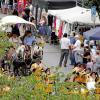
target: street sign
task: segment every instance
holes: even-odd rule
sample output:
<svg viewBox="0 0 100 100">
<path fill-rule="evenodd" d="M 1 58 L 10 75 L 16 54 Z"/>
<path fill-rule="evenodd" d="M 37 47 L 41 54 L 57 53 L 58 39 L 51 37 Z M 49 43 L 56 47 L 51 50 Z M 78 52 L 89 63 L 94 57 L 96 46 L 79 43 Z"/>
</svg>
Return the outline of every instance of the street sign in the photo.
<svg viewBox="0 0 100 100">
<path fill-rule="evenodd" d="M 94 21 L 96 20 L 96 6 L 92 6 L 91 9 L 91 20 Z"/>
<path fill-rule="evenodd" d="M 92 20 L 94 24 L 94 29 L 95 27 L 96 15 L 96 6 L 92 6 L 91 9 L 91 20 Z"/>
<path fill-rule="evenodd" d="M 96 16 L 96 6 L 92 6 L 91 9 L 91 14 L 92 16 Z"/>
</svg>

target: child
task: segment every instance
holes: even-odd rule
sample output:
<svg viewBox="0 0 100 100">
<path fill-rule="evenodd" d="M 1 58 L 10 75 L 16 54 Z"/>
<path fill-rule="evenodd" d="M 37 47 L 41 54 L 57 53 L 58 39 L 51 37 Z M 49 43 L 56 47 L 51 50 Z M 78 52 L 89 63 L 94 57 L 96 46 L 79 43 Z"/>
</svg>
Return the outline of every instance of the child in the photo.
<svg viewBox="0 0 100 100">
<path fill-rule="evenodd" d="M 93 63 L 91 59 L 88 59 L 88 61 L 86 65 L 86 68 L 90 68 L 92 72 L 93 70 Z"/>
</svg>

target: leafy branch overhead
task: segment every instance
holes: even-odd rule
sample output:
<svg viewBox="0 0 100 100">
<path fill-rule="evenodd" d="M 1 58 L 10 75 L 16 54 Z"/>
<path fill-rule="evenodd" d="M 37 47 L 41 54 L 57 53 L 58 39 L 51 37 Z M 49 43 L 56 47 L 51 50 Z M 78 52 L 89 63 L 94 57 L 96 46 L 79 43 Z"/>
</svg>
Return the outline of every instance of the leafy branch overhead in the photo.
<svg viewBox="0 0 100 100">
<path fill-rule="evenodd" d="M 100 0 L 84 0 L 86 1 L 85 4 L 85 5 L 89 7 L 96 6 L 96 9 L 98 13 L 100 19 Z"/>
</svg>

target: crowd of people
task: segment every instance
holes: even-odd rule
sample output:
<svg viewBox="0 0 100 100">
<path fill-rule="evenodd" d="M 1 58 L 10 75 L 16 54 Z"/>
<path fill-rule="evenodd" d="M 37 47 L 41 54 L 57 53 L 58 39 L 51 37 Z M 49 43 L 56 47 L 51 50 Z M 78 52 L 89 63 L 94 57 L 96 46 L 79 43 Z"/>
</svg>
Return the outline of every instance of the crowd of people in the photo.
<svg viewBox="0 0 100 100">
<path fill-rule="evenodd" d="M 9 43 L 10 41 L 13 45 L 13 47 L 10 47 L 7 51 L 4 58 L 2 58 L 1 64 L 5 71 L 6 70 L 14 72 L 15 77 L 16 76 L 19 75 L 19 70 L 22 69 L 24 69 L 21 71 L 23 75 L 26 75 L 27 73 L 26 71 L 30 68 L 31 64 L 35 63 L 35 61 L 36 63 L 38 58 L 40 62 L 42 60 L 43 52 L 43 48 L 45 43 L 44 36 L 46 40 L 45 34 L 46 36 L 46 28 L 43 26 L 46 26 L 46 18 L 45 16 L 41 16 L 41 18 L 38 24 L 39 24 L 38 31 L 39 29 L 39 32 L 37 31 L 35 17 L 33 16 L 30 8 L 31 4 L 29 2 L 25 7 L 21 13 L 17 11 L 19 10 L 15 8 L 14 8 L 12 4 L 12 9 L 7 8 L 7 11 L 10 10 L 12 16 L 13 15 L 21 17 L 27 21 L 29 21 L 34 24 L 33 25 L 27 24 L 20 24 L 16 22 L 16 24 L 14 25 L 10 25 L 8 26 L 12 29 L 9 31 L 9 30 L 7 31 L 9 40 Z M 3 7 L 6 5 L 6 0 L 1 2 Z M 3 14 L 5 10 L 6 9 L 1 7 L 2 12 Z M 11 68 L 12 64 L 15 67 Z M 7 63 L 4 62 L 7 61 Z M 3 3 L 4 1 L 4 5 Z M 8 12 L 7 14 L 9 14 Z M 10 64 L 9 62 L 10 60 Z M 6 68 L 7 67 L 9 68 Z"/>
<path fill-rule="evenodd" d="M 77 32 L 73 32 L 69 35 L 67 35 L 67 33 L 64 34 L 60 41 L 61 47 L 61 55 L 59 63 L 59 66 L 62 67 L 62 66 L 66 67 L 68 66 L 67 61 L 69 61 L 68 59 L 70 59 L 70 64 L 72 66 L 74 66 L 71 72 L 70 71 L 68 75 L 67 73 L 67 79 L 66 77 L 65 82 L 78 82 L 78 83 L 86 85 L 87 89 L 92 90 L 90 89 L 94 89 L 96 88 L 96 84 L 99 84 L 100 82 L 100 77 L 99 79 L 100 73 L 100 43 L 99 45 L 98 41 L 90 40 L 85 40 L 82 34 L 83 33 L 79 34 L 75 33 Z M 63 62 L 63 66 L 62 64 Z"/>
<path fill-rule="evenodd" d="M 84 72 L 86 76 L 91 75 L 89 76 L 95 79 L 93 80 L 96 80 L 100 74 L 100 45 L 96 42 L 98 41 L 89 40 L 91 41 L 84 39 L 84 38 L 82 34 L 83 33 L 79 34 L 75 32 L 73 32 L 69 35 L 66 33 L 64 33 L 63 37 L 59 40 L 61 47 L 61 55 L 59 63 L 59 67 L 62 67 L 62 63 L 64 67 L 67 67 L 67 63 L 68 59 L 70 59 L 71 65 L 75 67 L 73 72 L 75 72 L 74 77 L 69 77 L 71 78 L 64 81 L 76 81 L 77 79 L 76 75 L 78 72 L 78 75 Z M 45 16 L 41 16 L 41 17 L 38 27 L 38 32 L 40 36 L 41 37 L 37 38 L 37 31 L 33 25 L 25 25 L 27 24 L 22 25 L 18 24 L 14 25 L 11 26 L 12 30 L 10 34 L 8 34 L 9 40 L 9 42 L 15 43 L 15 48 L 20 46 L 20 45 L 24 45 L 29 47 L 29 49 L 27 50 L 27 48 L 23 46 L 22 46 L 22 51 L 24 47 L 26 51 L 30 51 L 28 52 L 25 52 L 26 54 L 30 52 L 31 53 L 30 48 L 31 47 L 36 43 L 41 42 L 39 43 L 44 43 L 44 41 L 48 41 L 49 36 L 51 36 L 51 44 L 56 44 L 58 39 L 56 35 L 55 34 L 55 29 L 52 28 L 52 32 L 49 26 L 47 26 L 47 20 Z M 8 3 L 8 9 L 6 4 L 2 5 L 2 12 L 5 13 L 7 9 L 7 11 L 8 11 L 13 8 L 12 16 L 13 15 L 20 16 L 24 19 L 33 23 L 36 24 L 35 19 L 32 15 L 31 10 L 27 4 L 26 7 L 23 11 L 22 10 L 21 16 L 15 7 L 13 7 L 12 6 L 11 2 L 9 5 Z M 30 70 L 31 72 L 35 72 L 37 70 L 43 70 L 49 75 L 50 73 L 50 69 L 43 69 L 45 68 L 42 64 L 41 59 L 37 59 L 34 63 L 33 62 L 29 62 L 31 63 Z M 18 73 L 18 67 L 17 63 L 19 63 L 19 66 L 22 66 L 23 62 L 22 63 L 18 61 L 14 60 L 16 61 L 12 63 L 14 64 L 16 68 L 13 70 L 17 70 Z M 16 5 L 16 0 L 15 1 L 15 2 L 14 6 Z M 48 79 L 45 80 L 48 82 Z M 26 66 L 24 63 L 24 67 Z M 83 80 L 80 82 L 84 82 Z M 26 60 L 29 61 L 30 59 Z M 29 57 L 28 55 L 27 59 Z M 64 64 L 63 62 L 64 60 Z M 39 47 L 38 48 L 39 50 Z M 33 58 L 33 55 L 32 56 Z M 15 73 L 16 75 L 16 72 Z M 97 77 L 94 77 L 95 76 Z"/>
<path fill-rule="evenodd" d="M 24 24 L 20 24 L 10 25 L 12 26 L 8 28 L 7 33 L 9 33 L 11 34 L 8 34 L 9 40 L 11 42 L 19 44 L 23 43 L 27 45 L 30 45 L 31 46 L 33 42 L 37 42 L 35 41 L 37 40 L 35 36 L 38 34 L 35 33 L 40 33 L 39 35 L 42 35 L 42 37 L 46 37 L 45 36 L 48 32 L 47 33 L 48 29 L 47 27 L 46 29 L 46 21 L 47 21 L 45 16 L 41 15 L 40 21 L 39 21 L 38 25 L 36 25 L 36 21 L 35 18 L 32 13 L 30 7 L 31 4 L 26 4 L 26 6 L 21 13 L 21 15 L 18 11 L 18 9 L 14 9 L 16 8 L 12 7 L 13 8 L 11 12 L 10 10 L 11 13 L 11 15 L 13 15 L 21 17 L 27 21 L 29 21 L 35 25 Z M 7 9 L 11 10 L 9 8 Z M 37 26 L 39 27 L 36 27 Z"/>
<path fill-rule="evenodd" d="M 60 42 L 61 46 L 61 55 L 60 59 L 59 66 L 62 66 L 62 63 L 64 59 L 64 64 L 63 64 L 65 68 L 67 66 L 68 56 L 70 59 L 71 65 L 75 67 L 76 66 L 78 66 L 80 64 L 85 66 L 87 70 L 89 67 L 92 72 L 97 72 L 100 76 L 100 47 L 99 43 L 98 45 L 96 41 L 92 40 L 89 41 L 84 39 L 82 35 L 78 34 L 77 34 L 74 32 L 69 35 L 71 36 L 67 36 L 67 34 L 65 33 L 62 38 Z"/>
<path fill-rule="evenodd" d="M 10 14 L 10 13 L 12 10 L 17 8 L 17 0 L 1 0 L 0 3 L 1 12 L 5 14 Z"/>
</svg>

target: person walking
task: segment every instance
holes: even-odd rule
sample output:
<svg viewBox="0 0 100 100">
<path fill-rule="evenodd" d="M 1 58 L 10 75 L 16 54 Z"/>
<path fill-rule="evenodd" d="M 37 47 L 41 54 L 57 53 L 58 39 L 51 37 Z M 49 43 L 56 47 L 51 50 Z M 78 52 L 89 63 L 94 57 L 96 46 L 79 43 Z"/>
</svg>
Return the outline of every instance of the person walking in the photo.
<svg viewBox="0 0 100 100">
<path fill-rule="evenodd" d="M 63 36 L 63 37 L 60 42 L 61 46 L 61 55 L 60 59 L 59 66 L 62 66 L 63 59 L 64 61 L 64 67 L 66 67 L 67 62 L 69 53 L 70 45 L 70 40 L 71 39 L 67 38 L 67 34 L 66 32 Z"/>
<path fill-rule="evenodd" d="M 76 41 L 75 36 L 75 32 L 74 32 L 70 34 L 70 41 L 71 45 L 74 45 Z M 73 50 L 71 48 L 70 53 L 70 57 L 71 65 L 75 65 L 75 58 L 73 54 Z"/>
<path fill-rule="evenodd" d="M 77 54 L 79 51 L 81 47 L 81 41 L 79 39 L 79 35 L 76 35 L 75 37 L 76 41 L 74 45 L 72 46 L 72 50 L 73 60 L 73 64 L 76 65 L 77 65 L 78 59 L 77 58 Z M 83 51 L 83 50 L 82 49 L 82 51 Z"/>
</svg>

